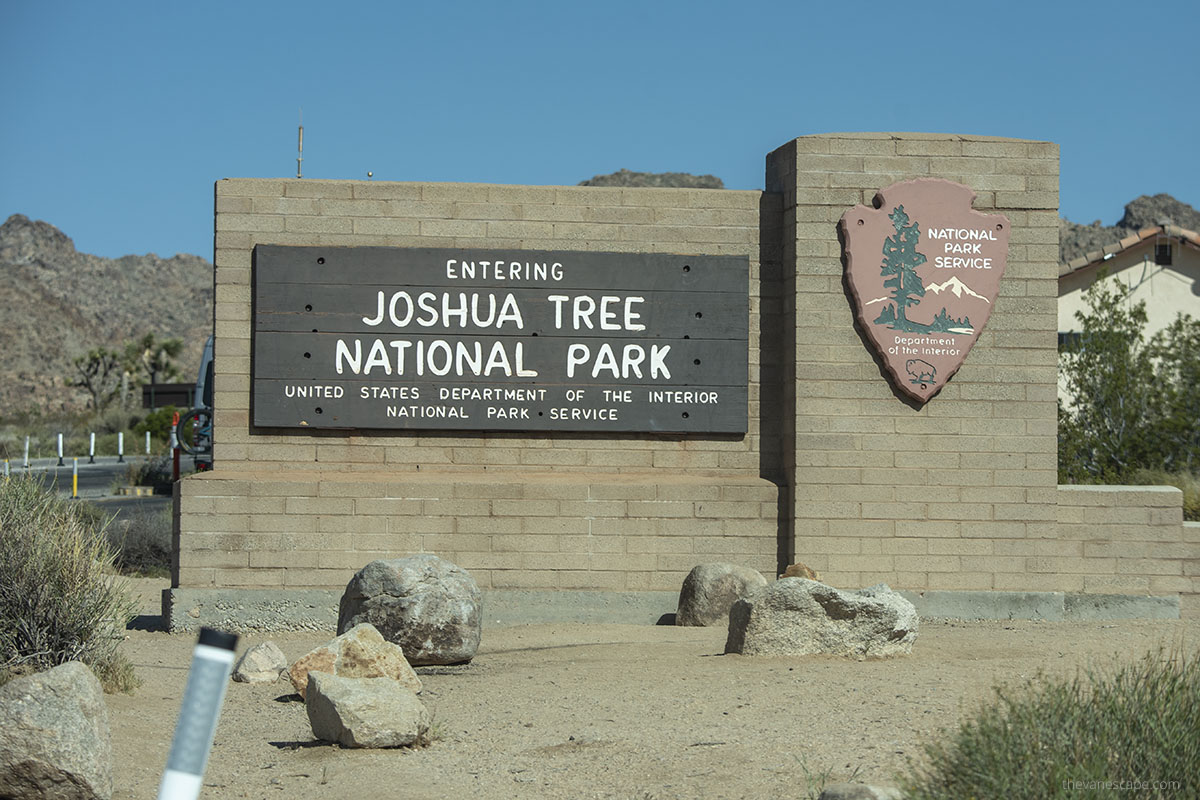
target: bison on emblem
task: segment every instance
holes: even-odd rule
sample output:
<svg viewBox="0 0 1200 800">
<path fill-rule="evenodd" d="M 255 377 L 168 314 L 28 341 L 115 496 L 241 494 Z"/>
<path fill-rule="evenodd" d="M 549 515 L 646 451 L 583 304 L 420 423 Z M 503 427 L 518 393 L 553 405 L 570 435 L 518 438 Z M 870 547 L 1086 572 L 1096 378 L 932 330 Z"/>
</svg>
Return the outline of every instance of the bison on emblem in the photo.
<svg viewBox="0 0 1200 800">
<path fill-rule="evenodd" d="M 932 364 L 920 359 L 910 359 L 906 361 L 906 370 L 912 378 L 911 383 L 915 384 L 922 383 L 934 383 L 937 370 Z"/>
</svg>

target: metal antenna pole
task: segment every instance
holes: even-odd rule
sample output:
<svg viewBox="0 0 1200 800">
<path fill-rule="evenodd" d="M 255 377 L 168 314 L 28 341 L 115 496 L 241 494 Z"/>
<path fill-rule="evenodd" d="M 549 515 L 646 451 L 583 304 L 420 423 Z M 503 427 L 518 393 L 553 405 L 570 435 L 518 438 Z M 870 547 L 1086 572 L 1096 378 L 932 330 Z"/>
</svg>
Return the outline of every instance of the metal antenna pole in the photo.
<svg viewBox="0 0 1200 800">
<path fill-rule="evenodd" d="M 300 114 L 300 121 L 298 135 L 297 179 L 302 178 L 303 131 L 302 116 L 302 108 Z"/>
</svg>

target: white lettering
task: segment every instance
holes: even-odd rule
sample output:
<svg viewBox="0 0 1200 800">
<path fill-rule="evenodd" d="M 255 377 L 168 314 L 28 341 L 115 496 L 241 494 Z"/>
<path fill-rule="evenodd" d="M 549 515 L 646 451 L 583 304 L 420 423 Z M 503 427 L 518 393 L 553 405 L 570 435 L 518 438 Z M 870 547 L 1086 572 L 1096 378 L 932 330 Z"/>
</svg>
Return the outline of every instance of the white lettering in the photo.
<svg viewBox="0 0 1200 800">
<path fill-rule="evenodd" d="M 383 291 L 378 291 L 378 310 L 377 315 L 373 320 L 364 316 L 362 319 L 364 323 L 371 326 L 375 326 L 381 323 L 383 319 L 384 293 Z"/>
<path fill-rule="evenodd" d="M 354 340 L 354 355 L 351 354 L 345 341 L 339 338 L 336 343 L 335 348 L 335 368 L 338 375 L 343 374 L 345 361 L 345 366 L 349 366 L 353 374 L 359 374 L 361 369 L 362 355 L 361 341 L 357 339 Z"/>
<path fill-rule="evenodd" d="M 434 304 L 436 301 L 436 295 L 431 292 L 422 292 L 418 297 L 417 306 L 429 315 L 425 317 L 418 317 L 416 321 L 420 325 L 424 327 L 430 327 L 437 324 L 438 318 L 437 308 Z"/>
<path fill-rule="evenodd" d="M 375 339 L 368 355 L 366 363 L 363 369 L 363 375 L 370 374 L 371 370 L 376 367 L 382 367 L 385 373 L 389 375 L 393 372 L 382 339 Z"/>
</svg>

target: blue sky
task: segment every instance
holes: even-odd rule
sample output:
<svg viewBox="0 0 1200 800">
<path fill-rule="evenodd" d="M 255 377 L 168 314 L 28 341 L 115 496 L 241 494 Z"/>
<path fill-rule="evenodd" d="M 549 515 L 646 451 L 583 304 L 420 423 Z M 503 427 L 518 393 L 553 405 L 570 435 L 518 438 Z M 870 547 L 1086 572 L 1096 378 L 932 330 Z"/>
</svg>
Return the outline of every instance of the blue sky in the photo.
<svg viewBox="0 0 1200 800">
<path fill-rule="evenodd" d="M 1136 3 L 978 2 L 665 2 L 334 3 L 287 2 L 115 3 L 0 0 L 0 70 L 5 86 L 0 136 L 0 220 L 15 212 L 53 223 L 74 239 L 78 249 L 110 257 L 144 252 L 212 254 L 212 185 L 222 177 L 295 177 L 298 115 L 303 108 L 306 177 L 481 182 L 565 185 L 619 169 L 712 173 L 734 189 L 762 188 L 764 155 L 795 136 L 838 131 L 927 131 L 1051 140 L 1061 144 L 1061 212 L 1073 221 L 1115 223 L 1135 196 L 1163 192 L 1200 206 L 1200 109 L 1193 96 L 1200 63 L 1194 32 L 1200 15 L 1196 0 Z"/>
</svg>

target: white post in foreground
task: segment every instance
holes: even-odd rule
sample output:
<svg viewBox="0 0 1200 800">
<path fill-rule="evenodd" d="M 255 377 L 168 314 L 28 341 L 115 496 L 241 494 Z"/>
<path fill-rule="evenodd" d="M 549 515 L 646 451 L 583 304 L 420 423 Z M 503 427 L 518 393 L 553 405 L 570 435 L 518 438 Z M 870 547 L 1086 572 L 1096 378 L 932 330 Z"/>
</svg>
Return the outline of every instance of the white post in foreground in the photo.
<svg viewBox="0 0 1200 800">
<path fill-rule="evenodd" d="M 57 436 L 57 458 L 58 456 L 57 466 L 64 466 L 63 455 L 63 434 L 59 433 Z"/>
<path fill-rule="evenodd" d="M 151 454 L 151 433 L 147 430 L 145 434 L 145 452 L 147 457 Z"/>
<path fill-rule="evenodd" d="M 123 463 L 124 461 L 123 455 L 124 445 L 124 433 L 119 431 L 118 436 L 118 463 Z"/>
<path fill-rule="evenodd" d="M 29 461 L 30 441 L 30 437 L 26 435 L 24 445 L 24 449 L 23 466 L 27 471 L 29 468 Z"/>
<path fill-rule="evenodd" d="M 93 432 L 89 434 L 89 464 L 94 464 L 95 446 L 95 433 Z"/>
<path fill-rule="evenodd" d="M 158 800 L 198 800 L 204 775 L 235 655 L 238 636 L 202 627 L 195 647 L 173 740 L 157 796 Z"/>
</svg>

